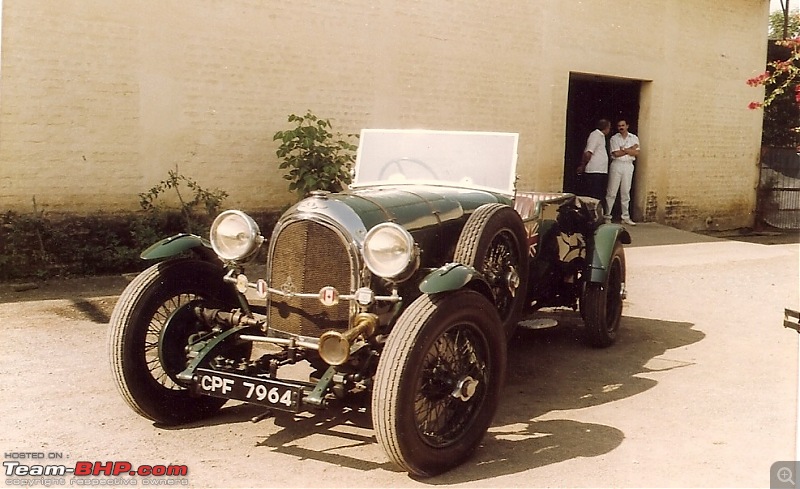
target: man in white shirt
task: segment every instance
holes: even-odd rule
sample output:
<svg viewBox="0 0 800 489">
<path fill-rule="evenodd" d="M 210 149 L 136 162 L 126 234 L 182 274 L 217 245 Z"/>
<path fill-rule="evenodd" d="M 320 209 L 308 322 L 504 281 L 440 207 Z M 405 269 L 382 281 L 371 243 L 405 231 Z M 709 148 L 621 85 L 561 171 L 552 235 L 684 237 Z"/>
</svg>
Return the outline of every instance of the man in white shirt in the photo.
<svg viewBox="0 0 800 489">
<path fill-rule="evenodd" d="M 610 141 L 610 148 L 612 160 L 609 167 L 607 192 L 606 193 L 606 208 L 605 221 L 610 223 L 612 211 L 618 190 L 620 194 L 621 214 L 622 222 L 632 226 L 637 225 L 631 218 L 629 213 L 630 193 L 634 168 L 634 161 L 639 154 L 640 148 L 638 136 L 628 132 L 628 123 L 623 119 L 617 123 L 618 133 L 613 136 Z"/>
<path fill-rule="evenodd" d="M 587 141 L 581 162 L 577 169 L 577 173 L 582 176 L 582 181 L 581 190 L 582 194 L 595 198 L 602 201 L 606 194 L 606 181 L 608 170 L 608 155 L 606 147 L 606 137 L 610 132 L 611 122 L 605 119 L 600 119 L 597 124 L 596 128 L 588 137 Z"/>
</svg>

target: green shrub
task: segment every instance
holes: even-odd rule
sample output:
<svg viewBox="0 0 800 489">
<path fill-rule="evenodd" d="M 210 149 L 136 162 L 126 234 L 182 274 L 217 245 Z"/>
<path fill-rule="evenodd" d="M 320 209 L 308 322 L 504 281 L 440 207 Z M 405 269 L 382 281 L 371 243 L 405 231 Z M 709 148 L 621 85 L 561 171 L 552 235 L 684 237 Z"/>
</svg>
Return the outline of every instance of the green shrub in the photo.
<svg viewBox="0 0 800 489">
<path fill-rule="evenodd" d="M 218 189 L 209 190 L 202 187 L 194 180 L 179 173 L 177 166 L 175 170 L 169 170 L 167 178 L 154 186 L 146 192 L 139 194 L 141 208 L 155 218 L 164 211 L 165 205 L 162 198 L 166 193 L 173 193 L 177 200 L 180 214 L 183 218 L 185 226 L 185 232 L 203 234 L 207 232 L 213 219 L 219 211 L 223 202 L 229 196 L 226 191 Z"/>
<path fill-rule="evenodd" d="M 283 177 L 290 181 L 289 190 L 296 192 L 301 198 L 313 190 L 340 191 L 351 182 L 351 168 L 354 162 L 354 152 L 358 147 L 343 139 L 341 133 L 334 134 L 330 132 L 332 128 L 329 120 L 319 118 L 309 110 L 304 116 L 288 115 L 288 121 L 296 126 L 289 130 L 276 132 L 272 140 L 282 142 L 275 154 L 283 160 L 279 168 L 289 170 Z M 351 134 L 347 136 L 353 138 L 358 136 Z"/>
<path fill-rule="evenodd" d="M 51 214 L 43 212 L 21 213 L 9 211 L 0 215 L 0 280 L 39 279 L 139 272 L 153 262 L 142 260 L 139 256 L 142 251 L 158 240 L 186 231 L 184 217 L 180 211 L 173 209 L 157 212 L 94 213 L 89 215 Z M 280 213 L 276 211 L 268 210 L 251 214 L 258 223 L 264 235 L 268 238 Z"/>
<path fill-rule="evenodd" d="M 139 194 L 142 211 L 115 214 L 97 213 L 86 215 L 52 215 L 37 209 L 34 201 L 34 211 L 30 213 L 6 212 L 0 216 L 0 280 L 29 279 L 123 273 L 140 271 L 150 264 L 140 258 L 141 251 L 163 238 L 180 233 L 192 233 L 207 237 L 212 222 L 228 194 L 220 189 L 207 190 L 192 179 L 180 174 L 177 169 L 168 172 L 168 177 L 144 193 Z M 269 235 L 280 214 L 273 210 L 252 214 L 265 236 Z M 179 207 L 170 207 L 162 197 L 174 191 Z"/>
</svg>

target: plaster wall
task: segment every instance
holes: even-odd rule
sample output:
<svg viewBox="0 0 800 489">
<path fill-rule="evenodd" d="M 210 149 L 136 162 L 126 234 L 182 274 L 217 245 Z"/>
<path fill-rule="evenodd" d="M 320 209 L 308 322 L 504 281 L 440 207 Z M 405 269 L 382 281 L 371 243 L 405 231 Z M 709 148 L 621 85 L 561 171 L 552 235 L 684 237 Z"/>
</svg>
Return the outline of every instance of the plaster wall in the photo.
<svg viewBox="0 0 800 489">
<path fill-rule="evenodd" d="M 768 0 L 653 0 L 616 5 L 594 0 L 580 2 L 499 0 L 491 2 L 357 0 L 272 2 L 253 0 L 138 1 L 108 0 L 4 0 L 2 6 L 0 72 L 0 209 L 26 211 L 36 207 L 69 212 L 138 209 L 138 193 L 146 191 L 175 168 L 204 186 L 229 191 L 226 206 L 248 209 L 278 207 L 293 200 L 278 165 L 272 134 L 287 128 L 286 115 L 311 110 L 343 133 L 357 133 L 362 127 L 501 131 L 520 132 L 519 162 L 520 188 L 560 191 L 563 177 L 566 104 L 570 72 L 643 80 L 638 131 L 644 148 L 637 166 L 637 213 L 682 228 L 703 227 L 707 217 L 728 227 L 752 224 L 762 113 L 745 108 L 761 94 L 743 82 L 764 69 Z"/>
</svg>

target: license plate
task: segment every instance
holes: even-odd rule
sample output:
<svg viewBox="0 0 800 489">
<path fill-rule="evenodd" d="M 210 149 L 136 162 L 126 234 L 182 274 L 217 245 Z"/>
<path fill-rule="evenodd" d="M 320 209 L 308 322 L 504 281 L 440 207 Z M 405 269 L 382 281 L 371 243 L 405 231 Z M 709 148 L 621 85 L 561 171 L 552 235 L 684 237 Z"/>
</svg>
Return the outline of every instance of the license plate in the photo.
<svg viewBox="0 0 800 489">
<path fill-rule="evenodd" d="M 195 389 L 198 393 L 222 398 L 239 400 L 250 403 L 264 405 L 280 410 L 298 412 L 300 408 L 300 401 L 303 391 L 303 386 L 274 380 L 247 376 L 199 368 L 196 372 Z"/>
</svg>

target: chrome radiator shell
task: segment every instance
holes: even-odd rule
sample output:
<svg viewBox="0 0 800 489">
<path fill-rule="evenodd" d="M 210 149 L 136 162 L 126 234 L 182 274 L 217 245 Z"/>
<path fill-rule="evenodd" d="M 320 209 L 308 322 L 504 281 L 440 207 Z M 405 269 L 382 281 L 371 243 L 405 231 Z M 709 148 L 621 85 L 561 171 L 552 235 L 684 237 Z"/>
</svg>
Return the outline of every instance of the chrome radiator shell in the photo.
<svg viewBox="0 0 800 489">
<path fill-rule="evenodd" d="M 326 216 L 312 213 L 299 213 L 278 222 L 270 241 L 267 268 L 268 272 L 267 281 L 269 287 L 287 292 L 314 294 L 324 287 L 334 287 L 341 295 L 352 294 L 360 285 L 360 261 L 357 244 L 348 231 Z M 351 322 L 357 311 L 355 304 L 350 301 L 341 301 L 335 306 L 324 306 L 317 298 L 282 296 L 270 293 L 267 303 L 267 324 L 270 329 L 293 335 L 316 337 L 329 330 L 346 330 L 351 326 Z"/>
</svg>

